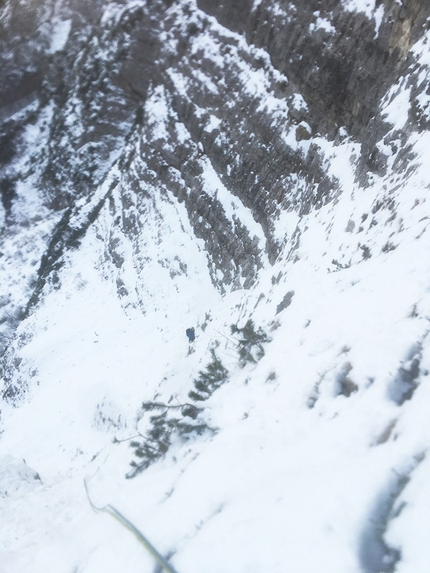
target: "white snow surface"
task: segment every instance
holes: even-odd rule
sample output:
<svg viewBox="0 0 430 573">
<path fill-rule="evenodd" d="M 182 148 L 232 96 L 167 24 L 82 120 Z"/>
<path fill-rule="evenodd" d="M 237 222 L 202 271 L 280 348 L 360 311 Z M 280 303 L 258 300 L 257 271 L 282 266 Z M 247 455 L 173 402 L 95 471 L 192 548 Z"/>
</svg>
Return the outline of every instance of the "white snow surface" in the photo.
<svg viewBox="0 0 430 573">
<path fill-rule="evenodd" d="M 375 23 L 375 37 L 377 37 L 384 15 L 384 6 L 382 3 L 378 7 L 375 0 L 343 0 L 343 5 L 346 10 L 353 12 L 360 12 L 364 13 L 369 20 L 374 19 Z M 402 0 L 394 0 L 400 4 Z"/>
<path fill-rule="evenodd" d="M 143 532 L 180 573 L 283 573 L 287 572 L 375 573 L 384 567 L 384 551 L 399 551 L 396 573 L 428 573 L 430 551 L 426 535 L 430 528 L 430 464 L 427 452 L 430 445 L 429 234 L 428 186 L 430 177 L 428 132 L 411 136 L 415 167 L 406 183 L 395 176 L 373 177 L 365 190 L 354 182 L 355 143 L 315 140 L 327 157 L 327 172 L 338 177 L 341 191 L 335 201 L 300 218 L 295 212 L 282 213 L 275 225 L 279 240 L 286 238 L 283 251 L 273 267 L 265 260 L 254 288 L 220 293 L 211 283 L 203 242 L 195 238 L 184 206 L 155 187 L 148 190 L 147 208 L 134 243 L 114 223 L 128 180 L 122 180 L 77 250 L 70 252 L 59 274 L 60 288 L 47 291 L 39 305 L 19 327 L 10 350 L 17 374 L 30 388 L 18 407 L 2 403 L 0 437 L 0 573 L 136 573 L 158 571 L 151 557 L 133 534 L 107 514 L 93 512 L 85 493 L 85 479 L 93 502 L 100 507 L 110 503 Z M 163 457 L 134 479 L 125 479 L 134 455 L 129 441 L 146 428 L 140 405 L 151 400 L 172 404 L 188 402 L 194 381 L 210 361 L 213 348 L 230 374 L 227 382 L 202 404 L 199 419 L 218 431 L 182 441 L 179 437 Z M 241 367 L 231 324 L 242 326 L 250 318 L 270 336 L 262 360 Z M 209 163 L 203 175 L 231 217 L 235 214 L 260 239 L 261 232 L 245 207 L 223 187 Z M 409 96 L 400 84 L 395 94 L 387 94 L 385 112 L 394 129 L 402 129 L 408 116 Z M 167 106 L 159 89 L 151 99 L 153 124 L 163 138 Z M 411 399 L 400 400 L 402 372 L 410 372 L 419 356 Z M 348 7 L 372 12 L 375 3 L 349 0 Z M 124 261 L 119 270 L 107 253 L 109 241 Z M 197 329 L 191 353 L 184 329 Z M 387 196 L 395 207 L 374 209 L 377 202 L 387 203 Z M 281 310 L 286 293 L 292 293 L 291 304 Z M 106 193 L 107 183 L 96 193 L 96 199 Z M 118 296 L 119 279 L 126 291 Z M 49 230 L 41 224 L 40 236 Z"/>
<path fill-rule="evenodd" d="M 371 19 L 376 6 L 376 0 L 343 0 L 343 4 L 345 9 L 350 11 L 354 11 L 361 12 L 365 13 L 368 18 Z"/>
<path fill-rule="evenodd" d="M 336 31 L 334 27 L 329 20 L 320 17 L 320 13 L 319 12 L 315 12 L 316 19 L 315 23 L 311 24 L 309 27 L 309 31 L 312 32 L 317 29 L 321 29 L 330 34 L 332 34 Z"/>
<path fill-rule="evenodd" d="M 51 43 L 49 51 L 52 54 L 57 52 L 63 50 L 67 42 L 71 30 L 72 22 L 71 18 L 64 20 L 57 20 L 53 23 L 52 30 Z"/>
</svg>

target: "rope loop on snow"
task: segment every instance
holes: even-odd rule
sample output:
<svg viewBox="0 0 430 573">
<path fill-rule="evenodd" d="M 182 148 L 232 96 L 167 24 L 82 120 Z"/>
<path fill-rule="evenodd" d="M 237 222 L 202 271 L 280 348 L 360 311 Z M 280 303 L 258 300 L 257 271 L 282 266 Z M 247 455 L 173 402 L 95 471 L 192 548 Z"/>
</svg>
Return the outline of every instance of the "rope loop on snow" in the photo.
<svg viewBox="0 0 430 573">
<path fill-rule="evenodd" d="M 92 501 L 90 497 L 86 480 L 84 478 L 84 485 L 89 503 L 93 510 L 97 512 L 104 512 L 109 514 L 122 524 L 126 528 L 134 534 L 138 540 L 154 558 L 166 573 L 178 573 L 155 548 L 136 526 L 132 523 L 116 509 L 116 508 L 109 504 L 102 507 L 97 507 Z"/>
</svg>

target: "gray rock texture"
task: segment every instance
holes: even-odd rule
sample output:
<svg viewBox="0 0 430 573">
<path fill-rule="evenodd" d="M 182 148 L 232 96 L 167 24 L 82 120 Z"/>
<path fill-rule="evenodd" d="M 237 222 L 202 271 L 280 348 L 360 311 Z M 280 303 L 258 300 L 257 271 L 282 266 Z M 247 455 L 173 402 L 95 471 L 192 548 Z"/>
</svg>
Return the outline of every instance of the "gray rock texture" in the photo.
<svg viewBox="0 0 430 573">
<path fill-rule="evenodd" d="M 412 157 L 406 140 L 411 130 L 427 130 L 430 120 L 418 97 L 427 88 L 408 49 L 427 30 L 430 7 L 422 1 L 377 1 L 371 14 L 352 11 L 342 2 L 331 0 L 288 1 L 278 0 L 187 1 L 155 0 L 134 4 L 76 0 L 24 2 L 5 0 L 0 7 L 0 70 L 0 186 L 2 211 L 1 234 L 6 243 L 34 223 L 35 209 L 26 206 L 22 190 L 31 187 L 39 196 L 38 220 L 51 220 L 51 231 L 28 257 L 39 260 L 18 300 L 9 297 L 4 309 L 17 315 L 34 304 L 68 248 L 72 249 L 108 200 L 124 234 L 133 242 L 154 193 L 184 205 L 196 237 L 204 241 L 213 282 L 221 289 L 251 286 L 265 258 L 272 264 L 291 237 L 275 234 L 275 223 L 282 211 L 295 211 L 300 217 L 334 200 L 342 191 L 337 176 L 328 170 L 321 136 L 335 145 L 348 137 L 360 144 L 360 156 L 356 158 L 356 180 L 365 187 L 372 176 L 387 173 L 386 145 L 394 154 L 393 172 L 406 175 Z M 393 134 L 380 111 L 381 99 L 404 77 L 411 87 L 411 113 L 404 131 Z M 120 203 L 114 202 L 108 193 L 93 197 L 114 164 L 122 178 Z M 224 189 L 249 210 L 255 226 L 228 212 L 220 197 Z M 148 102 L 156 103 L 163 115 L 155 119 Z M 12 262 L 4 247 L 3 265 Z M 54 45 L 59 29 L 65 37 Z M 388 208 L 389 200 L 375 208 Z"/>
</svg>

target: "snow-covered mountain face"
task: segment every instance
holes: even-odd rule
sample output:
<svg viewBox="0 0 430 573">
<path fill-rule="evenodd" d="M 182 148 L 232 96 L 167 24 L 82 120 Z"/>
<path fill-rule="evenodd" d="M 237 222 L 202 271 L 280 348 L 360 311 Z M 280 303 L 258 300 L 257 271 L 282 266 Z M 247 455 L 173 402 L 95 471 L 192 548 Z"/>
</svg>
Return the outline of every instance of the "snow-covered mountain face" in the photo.
<svg viewBox="0 0 430 573">
<path fill-rule="evenodd" d="M 83 481 L 96 507 L 113 506 L 143 532 L 179 573 L 311 572 L 350 573 L 428 573 L 430 513 L 430 441 L 429 240 L 430 52 L 430 6 L 417 0 L 231 0 L 126 0 L 108 3 L 96 0 L 4 0 L 0 4 L 0 195 L 0 345 L 2 350 L 0 425 L 0 573 L 98 573 L 160 571 L 160 566 L 123 524 L 91 508 Z M 188 342 L 187 328 L 194 328 L 195 340 Z"/>
</svg>

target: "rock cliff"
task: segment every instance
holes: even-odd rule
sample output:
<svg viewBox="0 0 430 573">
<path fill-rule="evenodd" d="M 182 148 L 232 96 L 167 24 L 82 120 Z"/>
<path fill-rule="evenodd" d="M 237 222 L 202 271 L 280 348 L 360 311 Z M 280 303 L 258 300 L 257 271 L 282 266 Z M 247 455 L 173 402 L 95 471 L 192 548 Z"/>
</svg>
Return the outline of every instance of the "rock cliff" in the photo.
<svg viewBox="0 0 430 573">
<path fill-rule="evenodd" d="M 220 270 L 225 285 L 251 284 L 264 254 L 273 262 L 279 254 L 282 241 L 273 232 L 274 221 L 283 209 L 306 213 L 332 200 L 340 191 L 336 174 L 328 175 L 318 138 L 324 136 L 334 143 L 349 136 L 362 146 L 357 162 L 357 178 L 366 185 L 369 172 L 384 173 L 387 160 L 376 144 L 390 130 L 380 114 L 381 98 L 413 64 L 408 48 L 426 31 L 428 10 L 421 2 L 380 1 L 365 13 L 348 8 L 348 2 L 196 2 L 147 2 L 140 5 L 89 3 L 78 2 L 38 3 L 4 2 L 1 23 L 3 37 L 1 103 L 3 234 L 19 219 L 31 217 L 22 209 L 14 216 L 14 205 L 18 203 L 20 183 L 29 182 L 37 191 L 47 216 L 54 221 L 66 210 L 65 218 L 79 197 L 91 197 L 114 161 L 127 176 L 136 197 L 145 177 L 156 181 L 185 205 L 197 237 L 204 239 L 214 272 Z M 226 215 L 216 196 L 217 184 L 249 208 L 264 239 L 237 219 Z M 160 119 L 149 118 L 144 108 L 155 97 L 166 114 Z M 29 149 L 37 131 L 37 145 L 20 165 L 13 158 Z M 125 151 L 129 138 L 140 139 L 140 153 Z M 129 171 L 133 161 L 140 164 L 138 177 Z M 155 120 L 164 123 L 162 134 Z M 130 217 L 127 232 L 133 233 Z"/>
</svg>

